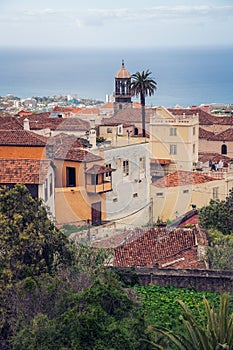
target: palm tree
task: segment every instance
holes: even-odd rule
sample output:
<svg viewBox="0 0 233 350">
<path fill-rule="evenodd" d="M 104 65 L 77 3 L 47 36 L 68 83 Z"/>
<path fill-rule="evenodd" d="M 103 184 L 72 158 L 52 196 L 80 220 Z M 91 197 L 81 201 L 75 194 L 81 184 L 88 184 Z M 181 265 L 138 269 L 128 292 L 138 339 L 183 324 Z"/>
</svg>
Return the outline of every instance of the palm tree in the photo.
<svg viewBox="0 0 233 350">
<path fill-rule="evenodd" d="M 187 331 L 187 335 L 179 334 L 163 327 L 155 326 L 151 326 L 150 329 L 163 335 L 171 341 L 171 343 L 175 344 L 178 350 L 233 350 L 233 313 L 229 315 L 229 303 L 230 297 L 228 293 L 223 293 L 220 297 L 220 304 L 218 313 L 215 312 L 214 307 L 211 307 L 208 301 L 204 297 L 204 301 L 207 323 L 202 322 L 202 324 L 198 323 L 189 308 L 180 300 L 178 301 L 183 311 L 181 319 Z M 150 343 L 153 349 L 157 349 L 164 350 L 165 348 L 157 343 L 144 340 L 145 342 Z"/>
<path fill-rule="evenodd" d="M 143 137 L 146 137 L 145 122 L 145 100 L 146 96 L 150 96 L 154 94 L 154 93 L 157 88 L 157 83 L 150 77 L 151 73 L 148 69 L 147 71 L 137 72 L 135 74 L 131 75 L 131 92 L 132 96 L 136 96 L 136 97 L 140 96 L 140 99 L 142 111 L 142 129 Z"/>
</svg>

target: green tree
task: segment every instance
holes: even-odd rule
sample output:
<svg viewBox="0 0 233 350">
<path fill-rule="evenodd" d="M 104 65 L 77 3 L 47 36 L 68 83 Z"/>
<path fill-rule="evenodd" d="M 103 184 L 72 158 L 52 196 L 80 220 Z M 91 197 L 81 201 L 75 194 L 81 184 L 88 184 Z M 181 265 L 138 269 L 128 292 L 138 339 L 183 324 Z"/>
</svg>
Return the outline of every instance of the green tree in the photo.
<svg viewBox="0 0 233 350">
<path fill-rule="evenodd" d="M 230 294 L 225 293 L 220 296 L 220 304 L 218 312 L 211 306 L 206 298 L 204 298 L 206 317 L 206 321 L 202 321 L 198 322 L 188 307 L 180 300 L 178 300 L 183 312 L 181 318 L 186 330 L 186 334 L 176 333 L 163 327 L 151 326 L 150 329 L 163 335 L 170 340 L 170 342 L 176 346 L 176 349 L 185 350 L 218 350 L 222 349 L 231 350 L 233 349 L 233 314 L 229 312 L 229 308 Z M 152 348 L 161 350 L 165 349 L 164 347 L 152 342 L 148 342 L 154 347 Z M 201 320 L 200 316 L 199 320 Z"/>
<path fill-rule="evenodd" d="M 0 279 L 5 283 L 10 283 L 14 281 L 20 280 L 28 276 L 35 276 L 45 272 L 52 273 L 61 264 L 67 262 L 71 259 L 71 252 L 68 247 L 69 245 L 67 238 L 55 228 L 53 224 L 48 218 L 46 209 L 43 205 L 41 200 L 32 197 L 24 184 L 19 184 L 10 189 L 6 187 L 0 188 L 0 245 L 1 249 L 0 254 Z"/>
<path fill-rule="evenodd" d="M 199 222 L 202 227 L 206 229 L 216 229 L 220 232 L 227 235 L 232 233 L 233 227 L 233 190 L 230 190 L 229 196 L 226 199 L 221 201 L 217 200 L 211 200 L 208 206 L 201 208 L 199 212 Z"/>
<path fill-rule="evenodd" d="M 154 94 L 154 93 L 157 88 L 157 83 L 150 77 L 152 73 L 148 70 L 140 72 L 137 72 L 131 76 L 131 91 L 132 95 L 140 96 L 141 107 L 142 111 L 142 129 L 143 137 L 146 137 L 145 120 L 145 102 L 146 96 L 150 96 Z"/>
<path fill-rule="evenodd" d="M 144 318 L 137 301 L 129 295 L 129 291 L 125 291 L 121 283 L 114 273 L 106 270 L 105 272 L 100 274 L 91 286 L 80 291 L 75 291 L 70 283 L 69 288 L 66 288 L 64 283 L 62 290 L 58 293 L 54 293 L 54 288 L 49 287 L 51 280 L 50 278 L 48 287 L 45 285 L 42 290 L 47 296 L 47 301 L 52 303 L 50 308 L 46 309 L 37 310 L 36 315 L 28 320 L 30 313 L 30 308 L 27 307 L 28 313 L 19 324 L 11 339 L 12 347 L 13 350 L 22 350 L 35 349 L 40 350 L 65 349 L 74 350 L 78 349 L 87 350 L 125 350 L 150 349 L 150 345 L 140 342 L 141 334 L 145 334 L 145 325 Z M 29 292 L 34 300 L 35 305 L 39 302 L 41 305 L 41 293 L 38 293 L 37 286 L 31 286 L 28 280 L 27 285 L 28 290 L 19 292 L 20 296 L 23 292 L 23 300 Z M 42 294 L 43 305 L 46 305 L 44 298 Z M 60 283 L 55 287 L 60 289 Z M 20 313 L 26 308 L 22 308 Z"/>
</svg>

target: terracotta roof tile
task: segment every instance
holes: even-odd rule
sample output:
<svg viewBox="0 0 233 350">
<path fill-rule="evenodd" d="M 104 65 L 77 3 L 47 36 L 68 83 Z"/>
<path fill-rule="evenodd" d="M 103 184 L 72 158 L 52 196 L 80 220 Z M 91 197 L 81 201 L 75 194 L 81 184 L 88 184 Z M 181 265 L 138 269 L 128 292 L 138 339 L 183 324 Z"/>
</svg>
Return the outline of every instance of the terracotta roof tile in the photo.
<svg viewBox="0 0 233 350">
<path fill-rule="evenodd" d="M 99 108 L 83 108 L 76 114 L 85 115 L 98 115 L 100 112 Z"/>
<path fill-rule="evenodd" d="M 199 184 L 216 180 L 214 177 L 211 177 L 199 172 L 179 171 L 175 172 L 167 175 L 162 178 L 159 179 L 152 184 L 154 186 L 159 188 L 168 187 L 172 187 Z"/>
<path fill-rule="evenodd" d="M 69 135 L 62 133 L 50 138 L 49 137 L 48 144 L 54 145 L 54 158 L 57 159 L 61 159 L 73 161 L 84 162 L 89 162 L 98 161 L 102 159 L 102 158 L 82 148 L 84 148 L 85 147 L 81 140 L 76 137 L 73 135 Z"/>
<path fill-rule="evenodd" d="M 23 130 L 23 124 L 15 117 L 11 115 L 7 116 L 1 116 L 0 119 L 0 130 Z"/>
<path fill-rule="evenodd" d="M 199 128 L 199 139 L 211 139 L 214 135 L 214 133 L 206 130 L 200 127 Z"/>
<path fill-rule="evenodd" d="M 0 184 L 14 184 L 18 183 L 31 184 L 43 184 L 45 181 L 51 162 L 47 160 L 27 159 L 0 159 Z"/>
<path fill-rule="evenodd" d="M 224 166 L 231 161 L 231 158 L 227 157 L 227 156 L 216 153 L 204 152 L 200 152 L 198 156 L 199 161 L 204 163 L 211 160 L 213 162 L 220 162 L 218 161 L 223 160 L 224 162 Z"/>
<path fill-rule="evenodd" d="M 17 146 L 46 146 L 47 140 L 47 138 L 29 131 L 23 130 L 7 130 L 1 131 L 0 129 L 0 145 L 8 146 L 12 145 Z"/>
<path fill-rule="evenodd" d="M 110 167 L 103 166 L 96 164 L 94 164 L 91 168 L 87 169 L 86 173 L 89 174 L 98 174 L 109 173 L 114 171 L 115 170 Z"/>
<path fill-rule="evenodd" d="M 154 228 L 148 229 L 138 237 L 128 243 L 127 241 L 114 249 L 114 266 L 131 266 L 152 267 L 157 264 L 161 267 L 172 266 L 177 268 L 181 267 L 186 268 L 194 267 L 198 268 L 203 267 L 203 263 L 199 261 L 197 246 L 198 244 L 207 245 L 207 240 L 205 234 L 196 228 L 187 230 L 179 229 L 174 230 L 171 232 L 167 232 L 166 229 L 158 229 Z"/>
<path fill-rule="evenodd" d="M 213 135 L 213 137 L 209 140 L 218 141 L 233 141 L 233 129 L 231 128 L 228 129 L 220 133 Z"/>
<path fill-rule="evenodd" d="M 108 123 L 106 124 L 113 123 L 121 123 L 119 124 L 130 123 L 132 124 L 137 123 L 141 123 L 142 116 L 141 111 L 141 109 L 135 108 L 127 108 L 129 109 L 124 109 L 120 111 L 117 112 L 113 117 L 107 118 L 103 118 L 102 121 L 103 124 Z M 153 109 L 149 108 L 145 110 L 146 115 L 145 116 L 146 123 L 149 123 L 150 121 L 150 117 L 155 114 L 155 109 Z"/>
<path fill-rule="evenodd" d="M 50 117 L 50 113 L 43 113 L 39 114 L 34 114 L 27 117 L 29 120 L 30 129 L 33 130 L 39 130 L 43 129 L 48 128 L 53 131 L 57 130 L 62 131 L 84 131 L 84 132 L 89 130 L 90 128 L 90 123 L 81 119 L 76 117 L 70 118 Z M 22 117 L 19 117 L 22 123 L 25 118 L 23 117 Z"/>
</svg>

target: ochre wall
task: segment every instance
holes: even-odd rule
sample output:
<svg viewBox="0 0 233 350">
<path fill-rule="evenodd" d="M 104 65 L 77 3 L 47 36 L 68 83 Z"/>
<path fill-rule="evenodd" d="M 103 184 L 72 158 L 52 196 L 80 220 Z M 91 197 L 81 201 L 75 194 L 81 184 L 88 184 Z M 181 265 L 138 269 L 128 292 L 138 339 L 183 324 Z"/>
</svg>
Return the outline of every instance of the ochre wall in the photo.
<svg viewBox="0 0 233 350">
<path fill-rule="evenodd" d="M 85 190 L 85 188 L 69 187 L 65 188 L 55 188 L 55 199 L 56 217 L 56 221 L 57 225 L 61 225 L 65 223 L 83 225 L 83 220 L 91 219 L 91 207 L 92 203 L 101 202 L 102 216 L 102 220 L 106 220 L 105 194 L 88 194 Z"/>
<path fill-rule="evenodd" d="M 46 157 L 46 151 L 45 147 L 19 146 L 11 146 L 7 145 L 9 146 L 0 146 L 0 157 L 3 158 L 19 158 L 24 159 L 22 158 L 33 159 L 45 159 Z"/>
</svg>

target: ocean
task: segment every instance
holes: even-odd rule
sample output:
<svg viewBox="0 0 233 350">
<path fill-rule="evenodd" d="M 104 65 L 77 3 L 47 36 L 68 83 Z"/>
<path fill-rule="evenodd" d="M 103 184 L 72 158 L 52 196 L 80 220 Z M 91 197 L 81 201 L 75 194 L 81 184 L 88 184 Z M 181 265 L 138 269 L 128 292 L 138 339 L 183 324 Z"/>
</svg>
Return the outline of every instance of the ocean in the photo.
<svg viewBox="0 0 233 350">
<path fill-rule="evenodd" d="M 157 83 L 157 90 L 153 96 L 146 99 L 146 104 L 150 106 L 162 105 L 166 107 L 198 105 L 212 103 L 221 103 L 228 104 L 233 103 L 233 48 L 198 48 L 144 49 L 125 50 L 119 49 L 54 49 L 7 49 L 0 48 L 0 96 L 11 94 L 23 98 L 35 96 L 52 96 L 58 94 L 75 94 L 83 98 L 91 98 L 105 101 L 105 95 L 114 93 L 114 76 L 121 67 L 122 59 L 124 59 L 126 69 L 132 74 L 136 72 L 149 69 L 152 73 L 151 75 Z"/>
</svg>

